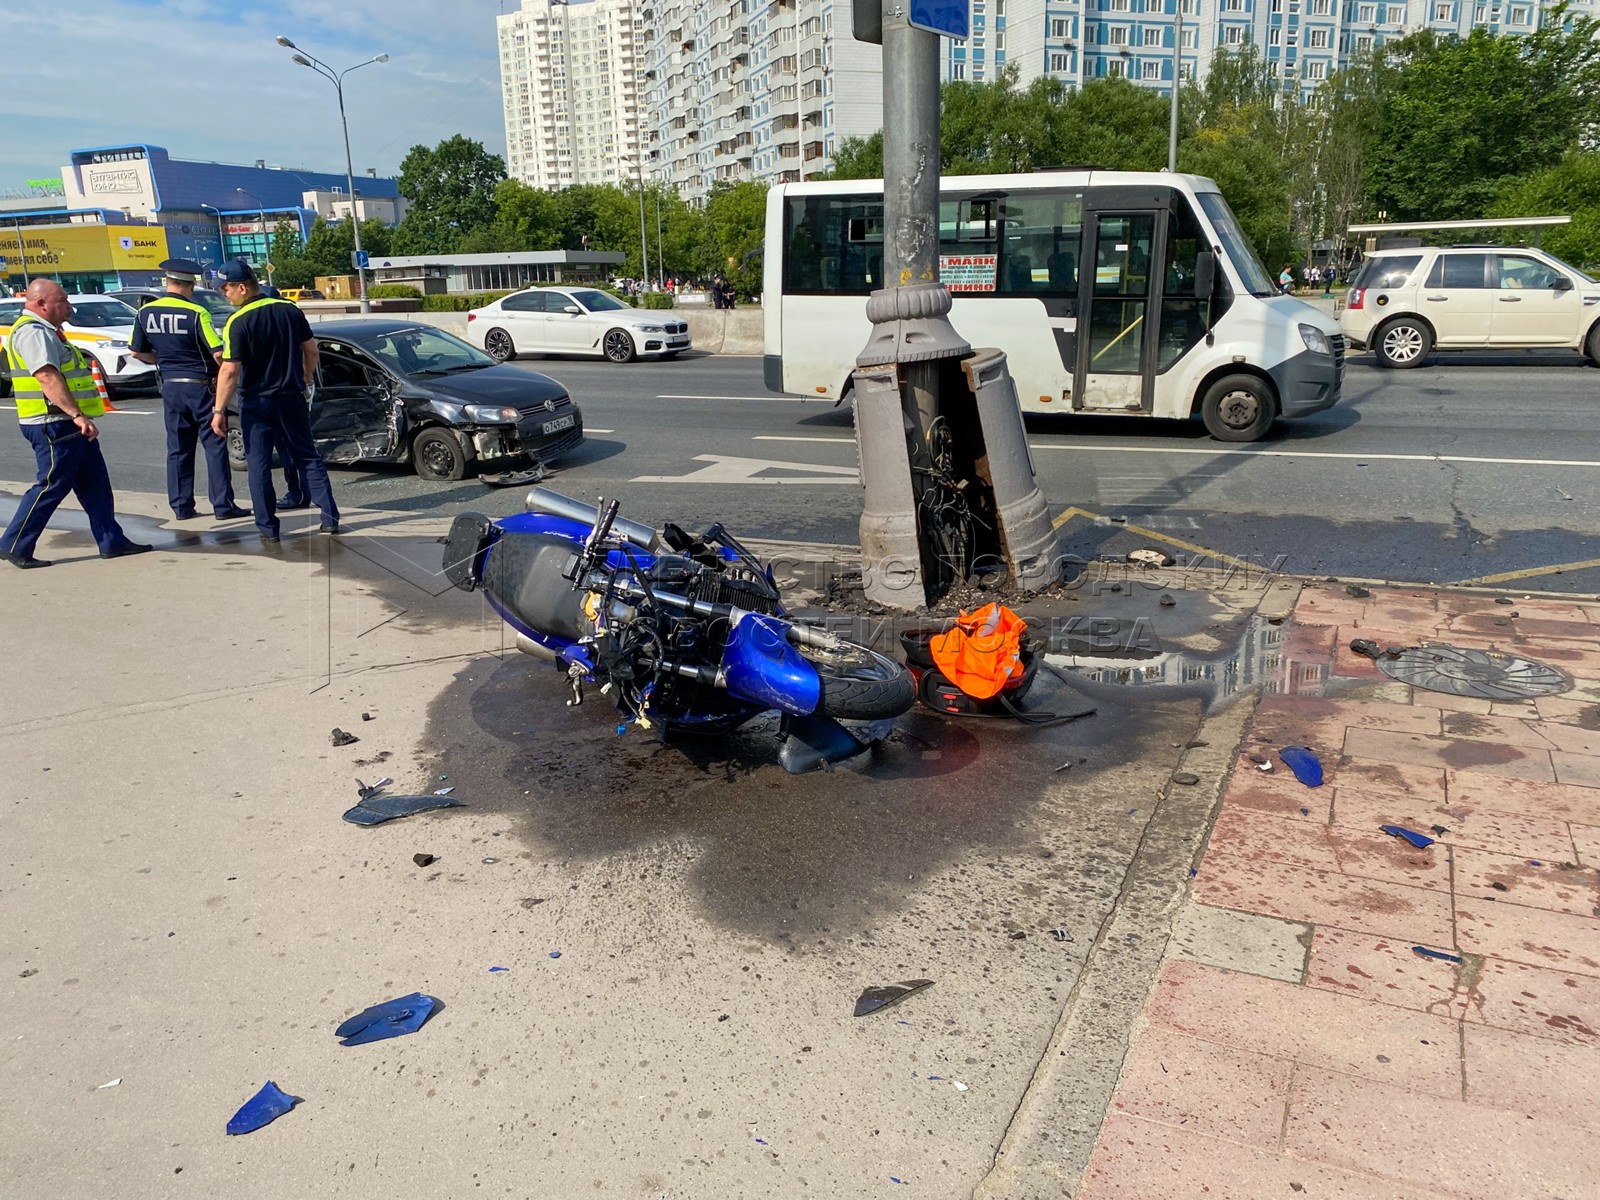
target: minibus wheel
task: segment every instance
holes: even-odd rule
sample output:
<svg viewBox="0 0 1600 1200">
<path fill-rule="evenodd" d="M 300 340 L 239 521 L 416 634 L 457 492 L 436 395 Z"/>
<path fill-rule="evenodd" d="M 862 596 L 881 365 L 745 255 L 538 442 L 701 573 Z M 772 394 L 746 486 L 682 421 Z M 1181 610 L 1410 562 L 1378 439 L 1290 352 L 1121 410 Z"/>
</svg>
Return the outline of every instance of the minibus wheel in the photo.
<svg viewBox="0 0 1600 1200">
<path fill-rule="evenodd" d="M 1277 402 L 1272 390 L 1263 380 L 1251 375 L 1237 374 L 1222 377 L 1209 388 L 1202 402 L 1201 413 L 1205 426 L 1213 438 L 1226 442 L 1250 442 L 1260 439 L 1270 428 L 1277 417 Z"/>
</svg>

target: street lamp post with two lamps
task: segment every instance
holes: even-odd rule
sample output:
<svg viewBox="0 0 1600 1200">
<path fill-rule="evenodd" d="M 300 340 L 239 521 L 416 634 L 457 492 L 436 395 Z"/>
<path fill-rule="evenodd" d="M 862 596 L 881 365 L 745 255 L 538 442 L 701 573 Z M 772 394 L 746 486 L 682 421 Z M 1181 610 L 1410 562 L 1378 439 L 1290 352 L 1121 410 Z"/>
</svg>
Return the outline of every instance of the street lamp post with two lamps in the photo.
<svg viewBox="0 0 1600 1200">
<path fill-rule="evenodd" d="M 268 232 L 263 203 L 259 197 L 243 188 L 236 188 L 235 191 L 257 202 L 263 242 L 262 259 L 266 267 L 268 276 L 268 286 L 272 288 L 273 267 L 271 260 L 270 236 Z"/>
<path fill-rule="evenodd" d="M 279 45 L 296 51 L 292 59 L 294 63 L 313 69 L 336 86 L 347 168 L 347 182 L 349 189 L 349 218 L 352 229 L 360 309 L 364 315 L 371 311 L 365 283 L 364 270 L 359 264 L 362 252 L 357 204 L 354 186 L 353 167 L 349 143 L 348 128 L 342 85 L 344 77 L 353 71 L 367 65 L 387 63 L 389 57 L 385 52 L 342 71 L 336 71 L 300 48 L 287 37 L 280 35 L 275 39 Z"/>
</svg>

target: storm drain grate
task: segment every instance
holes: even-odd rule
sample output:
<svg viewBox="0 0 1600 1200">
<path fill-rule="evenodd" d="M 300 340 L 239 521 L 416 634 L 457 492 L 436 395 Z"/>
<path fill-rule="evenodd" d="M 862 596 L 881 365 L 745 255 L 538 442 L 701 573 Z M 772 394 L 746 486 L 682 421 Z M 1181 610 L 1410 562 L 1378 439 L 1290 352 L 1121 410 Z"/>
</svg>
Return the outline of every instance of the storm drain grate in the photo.
<svg viewBox="0 0 1600 1200">
<path fill-rule="evenodd" d="M 1561 692 L 1571 688 L 1571 682 L 1562 672 L 1546 664 L 1510 655 L 1441 644 L 1409 648 L 1379 657 L 1377 664 L 1382 672 L 1392 679 L 1431 691 L 1492 700 L 1515 701 Z"/>
</svg>

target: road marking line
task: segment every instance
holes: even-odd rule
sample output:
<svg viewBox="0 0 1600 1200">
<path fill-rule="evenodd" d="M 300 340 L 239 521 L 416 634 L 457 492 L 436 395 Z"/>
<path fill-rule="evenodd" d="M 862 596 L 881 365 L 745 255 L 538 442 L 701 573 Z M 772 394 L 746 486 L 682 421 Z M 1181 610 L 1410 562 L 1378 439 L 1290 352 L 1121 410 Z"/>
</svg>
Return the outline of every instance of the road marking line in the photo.
<svg viewBox="0 0 1600 1200">
<path fill-rule="evenodd" d="M 1220 562 L 1247 570 L 1258 570 L 1270 574 L 1271 570 L 1261 564 L 1238 558 L 1144 527 L 1131 524 L 1111 523 L 1107 517 L 1072 505 L 1061 512 L 1052 522 L 1052 528 L 1058 530 L 1075 517 L 1083 517 L 1115 529 L 1123 529 L 1149 539 L 1169 545 Z"/>
<path fill-rule="evenodd" d="M 630 482 L 717 484 L 783 485 L 808 484 L 837 484 L 860 485 L 857 469 L 823 465 L 703 454 L 696 456 L 692 461 L 709 464 L 697 471 L 681 476 L 644 476 L 632 478 Z M 788 477 L 757 477 L 757 473 L 764 470 L 784 470 L 798 473 Z"/>
<path fill-rule="evenodd" d="M 655 399 L 692 400 L 725 400 L 748 401 L 770 400 L 789 401 L 829 401 L 828 397 L 820 395 L 816 396 L 800 396 L 774 393 L 763 396 L 739 396 L 688 394 L 658 394 Z"/>
<path fill-rule="evenodd" d="M 1089 444 L 1030 443 L 1030 449 L 1094 453 L 1169 454 L 1357 460 L 1362 462 L 1385 461 L 1449 462 L 1504 465 L 1600 468 L 1600 461 L 1505 458 L 1427 454 L 1360 453 L 1303 451 L 1151 447 L 1139 446 L 1101 446 Z M 853 438 L 758 435 L 752 440 L 778 441 L 853 442 Z"/>
<path fill-rule="evenodd" d="M 1600 567 L 1600 559 L 1592 559 L 1498 573 L 1460 581 L 1450 586 L 1481 586 L 1509 582 L 1552 574 Z"/>
</svg>

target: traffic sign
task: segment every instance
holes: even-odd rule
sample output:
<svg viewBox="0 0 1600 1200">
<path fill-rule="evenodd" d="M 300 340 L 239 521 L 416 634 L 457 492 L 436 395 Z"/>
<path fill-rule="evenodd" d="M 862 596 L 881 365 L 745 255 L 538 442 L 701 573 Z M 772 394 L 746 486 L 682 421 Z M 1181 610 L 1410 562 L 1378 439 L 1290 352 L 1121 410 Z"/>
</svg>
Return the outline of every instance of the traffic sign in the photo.
<svg viewBox="0 0 1600 1200">
<path fill-rule="evenodd" d="M 7 256 L 0 255 L 0 272 L 9 268 L 9 262 Z"/>
<path fill-rule="evenodd" d="M 370 260 L 369 252 L 365 250 L 353 251 L 351 257 L 352 266 L 358 270 L 368 268 Z"/>
<path fill-rule="evenodd" d="M 909 0 L 908 23 L 913 27 L 961 40 L 968 39 L 970 32 L 970 0 Z"/>
</svg>

